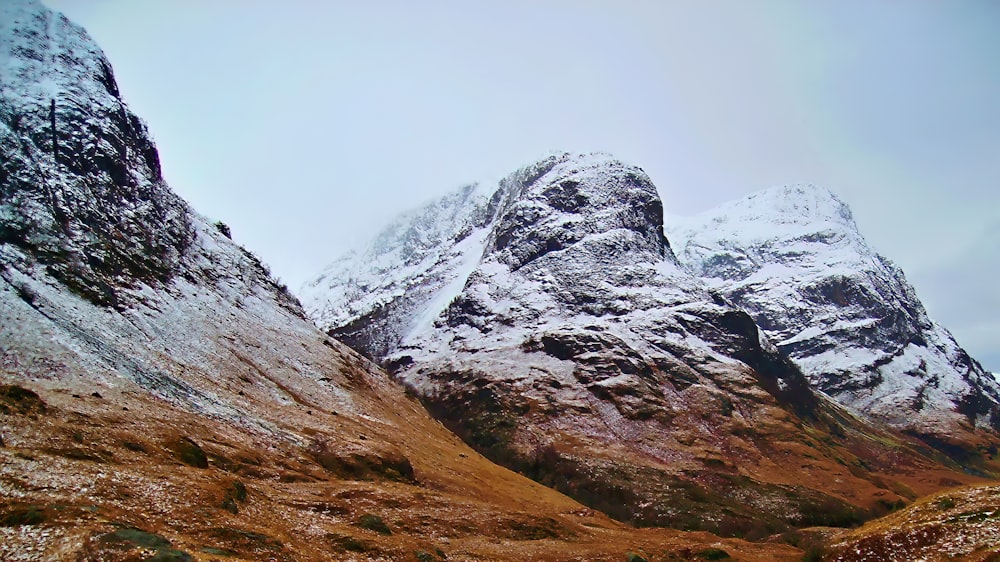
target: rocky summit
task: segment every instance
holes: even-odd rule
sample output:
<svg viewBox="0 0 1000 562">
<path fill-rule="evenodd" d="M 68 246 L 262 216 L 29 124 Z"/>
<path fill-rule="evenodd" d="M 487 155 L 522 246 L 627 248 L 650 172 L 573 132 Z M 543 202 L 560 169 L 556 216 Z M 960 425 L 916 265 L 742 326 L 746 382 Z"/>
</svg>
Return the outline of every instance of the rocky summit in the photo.
<svg viewBox="0 0 1000 562">
<path fill-rule="evenodd" d="M 812 385 L 842 403 L 895 427 L 936 439 L 950 440 L 970 428 L 985 427 L 1000 431 L 1000 388 L 993 377 L 965 352 L 946 329 L 931 320 L 900 269 L 868 245 L 854 223 L 850 209 L 828 190 L 814 186 L 790 186 L 763 191 L 695 217 L 672 219 L 667 228 L 681 262 L 711 290 L 716 291 L 750 314 L 768 337 L 806 373 Z"/>
<path fill-rule="evenodd" d="M 386 364 L 446 425 L 487 456 L 625 521 L 646 525 L 667 525 L 741 534 L 756 526 L 773 529 L 820 524 L 841 524 L 903 499 L 884 479 L 947 470 L 924 445 L 867 420 L 866 413 L 814 390 L 804 372 L 735 299 L 679 261 L 664 233 L 663 206 L 652 183 L 642 170 L 601 154 L 558 154 L 521 169 L 494 186 L 471 185 L 398 219 L 365 250 L 344 256 L 303 288 L 307 310 L 327 332 Z M 385 265 L 399 260 L 405 265 L 393 271 Z M 908 486 L 925 487 L 929 482 L 909 481 Z"/>
</svg>

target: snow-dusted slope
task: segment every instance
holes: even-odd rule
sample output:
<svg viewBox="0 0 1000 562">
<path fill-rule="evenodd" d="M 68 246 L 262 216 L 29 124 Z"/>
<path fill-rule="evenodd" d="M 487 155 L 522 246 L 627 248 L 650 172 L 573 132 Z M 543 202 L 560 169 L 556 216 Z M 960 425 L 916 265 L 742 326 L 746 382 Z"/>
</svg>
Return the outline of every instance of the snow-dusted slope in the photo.
<svg viewBox="0 0 1000 562">
<path fill-rule="evenodd" d="M 2 361 L 7 376 L 25 376 L 50 387 L 98 388 L 107 395 L 138 388 L 176 406 L 263 431 L 278 431 L 273 421 L 252 412 L 247 401 L 296 406 L 305 395 L 334 410 L 353 411 L 346 379 L 332 374 L 329 353 L 332 345 L 345 359 L 351 353 L 326 339 L 308 323 L 298 302 L 272 280 L 260 262 L 169 190 L 161 178 L 158 154 L 143 125 L 120 98 L 109 62 L 83 29 L 34 0 L 10 0 L 0 4 L 0 298 Z M 53 146 L 51 102 L 55 101 L 55 152 Z"/>
<path fill-rule="evenodd" d="M 424 329 L 460 290 L 481 256 L 488 220 L 488 196 L 480 185 L 469 185 L 422 208 L 399 217 L 390 225 L 362 252 L 352 251 L 331 263 L 316 279 L 304 285 L 299 293 L 310 315 L 322 329 L 340 328 L 337 334 L 340 338 L 371 354 L 384 357 L 406 335 Z M 410 322 L 388 324 L 381 320 L 390 317 L 411 318 Z M 368 322 L 354 322 L 361 317 Z"/>
<path fill-rule="evenodd" d="M 748 522 L 753 513 L 769 513 L 776 525 L 819 523 L 808 515 L 819 502 L 842 506 L 837 498 L 858 503 L 873 483 L 835 460 L 852 454 L 841 448 L 844 436 L 873 431 L 841 413 L 828 418 L 837 408 L 811 392 L 804 375 L 759 332 L 752 319 L 679 265 L 663 233 L 663 208 L 655 188 L 642 170 L 601 154 L 558 154 L 530 165 L 501 181 L 489 199 L 469 198 L 464 190 L 394 223 L 365 256 L 334 263 L 311 287 L 309 311 L 328 330 L 389 365 L 447 425 L 486 454 L 622 519 L 720 530 L 730 521 Z M 790 458 L 801 459 L 790 420 L 809 420 L 821 435 L 832 425 L 852 428 L 812 452 L 824 461 L 788 463 Z M 333 323 L 322 302 L 340 303 L 355 300 L 356 312 Z M 392 255 L 414 256 L 398 277 L 379 260 Z M 440 245 L 409 252 L 403 249 L 413 239 L 434 239 Z M 450 219 L 431 229 L 425 225 L 442 214 Z"/>
<path fill-rule="evenodd" d="M 680 260 L 711 289 L 719 292 L 747 311 L 775 344 L 799 364 L 815 386 L 847 405 L 898 427 L 922 433 L 945 435 L 955 431 L 963 420 L 1000 429 L 1000 386 L 960 347 L 946 330 L 930 319 L 900 269 L 870 248 L 856 228 L 850 209 L 827 189 L 813 186 L 791 186 L 762 191 L 692 218 L 670 218 L 667 231 Z"/>
</svg>

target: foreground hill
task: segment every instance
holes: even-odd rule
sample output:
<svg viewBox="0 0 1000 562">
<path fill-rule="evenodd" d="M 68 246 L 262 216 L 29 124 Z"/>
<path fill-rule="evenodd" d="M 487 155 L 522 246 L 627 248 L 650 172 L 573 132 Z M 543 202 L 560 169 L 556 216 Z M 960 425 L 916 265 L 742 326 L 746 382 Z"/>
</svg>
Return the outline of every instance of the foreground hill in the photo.
<svg viewBox="0 0 1000 562">
<path fill-rule="evenodd" d="M 841 562 L 877 562 L 923 560 L 957 560 L 969 562 L 996 562 L 1000 557 L 1000 485 L 993 484 L 949 490 L 924 499 L 905 509 L 834 539 L 828 549 L 826 560 Z"/>
<path fill-rule="evenodd" d="M 758 546 L 708 535 L 628 528 L 553 491 L 487 461 L 446 430 L 381 369 L 319 331 L 305 319 L 296 300 L 274 283 L 258 260 L 230 240 L 228 229 L 194 213 L 162 181 L 157 153 L 142 124 L 120 99 L 109 63 L 82 29 L 33 1 L 0 3 L 0 450 L 0 558 L 7 560 L 475 560 L 623 560 L 629 550 L 656 557 L 716 555 L 722 550 L 745 559 L 795 559 L 797 550 L 784 546 Z"/>
</svg>

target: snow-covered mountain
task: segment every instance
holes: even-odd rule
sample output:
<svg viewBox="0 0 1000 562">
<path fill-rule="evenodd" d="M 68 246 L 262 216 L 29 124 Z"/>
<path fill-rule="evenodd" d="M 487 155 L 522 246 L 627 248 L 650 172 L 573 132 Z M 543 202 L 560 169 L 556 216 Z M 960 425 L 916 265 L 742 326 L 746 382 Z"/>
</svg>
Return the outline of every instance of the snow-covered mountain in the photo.
<svg viewBox="0 0 1000 562">
<path fill-rule="evenodd" d="M 689 525 L 712 529 L 745 524 L 754 510 L 772 514 L 775 525 L 805 524 L 823 501 L 842 515 L 874 488 L 870 476 L 852 471 L 835 459 L 854 456 L 846 442 L 875 430 L 811 391 L 803 373 L 758 330 L 751 317 L 678 263 L 663 233 L 663 206 L 646 173 L 606 155 L 558 154 L 526 167 L 501 181 L 489 198 L 480 195 L 486 187 L 466 188 L 396 220 L 367 250 L 335 262 L 305 288 L 306 308 L 323 329 L 389 365 L 449 427 L 489 456 L 623 519 L 649 524 Z M 788 463 L 802 453 L 792 450 L 792 423 L 808 423 L 830 440 L 815 452 L 818 461 Z M 696 522 L 686 518 L 692 508 L 702 514 Z M 391 260 L 403 258 L 404 268 L 390 268 Z M 923 464 L 908 451 L 904 463 Z M 352 313 L 341 313 L 347 301 Z"/>
<path fill-rule="evenodd" d="M 273 281 L 258 259 L 230 240 L 226 229 L 193 212 L 163 181 L 157 152 L 144 126 L 121 99 L 108 60 L 84 30 L 61 15 L 32 0 L 13 0 L 0 6 L 0 125 L 0 187 L 0 273 L 5 295 L 4 311 L 18 321 L 3 324 L 5 354 L 17 355 L 14 365 L 39 360 L 52 355 L 86 373 L 86 381 L 112 385 L 121 377 L 168 401 L 195 410 L 243 420 L 241 409 L 218 395 L 217 371 L 228 325 L 273 326 L 271 331 L 251 330 L 237 337 L 238 346 L 249 345 L 244 337 L 256 332 L 250 339 L 305 336 L 311 332 L 298 301 Z M 176 361 L 191 368 L 182 379 L 174 375 Z M 178 329 L 191 338 L 175 338 Z"/>
<path fill-rule="evenodd" d="M 679 259 L 712 290 L 722 294 L 750 314 L 772 341 L 801 367 L 814 386 L 847 405 L 897 427 L 919 433 L 948 436 L 964 423 L 1000 429 L 1000 385 L 959 346 L 948 331 L 931 320 L 898 266 L 876 253 L 866 242 L 855 225 L 850 209 L 829 190 L 807 184 L 764 190 L 692 218 L 670 218 L 667 231 Z"/>
<path fill-rule="evenodd" d="M 17 260 L 9 252 L 28 254 L 52 276 L 93 302 L 118 306 L 121 293 L 117 287 L 130 279 L 156 284 L 169 280 L 196 235 L 185 205 L 163 185 L 158 155 L 141 121 L 122 103 L 109 62 L 81 27 L 35 3 L 18 0 L 0 5 L 0 124 L 0 148 L 4 156 L 0 169 L 3 192 L 1 242 L 5 243 L 5 261 Z M 153 231 L 149 224 L 162 225 Z"/>
<path fill-rule="evenodd" d="M 290 438 L 276 423 L 247 404 L 255 400 L 293 406 L 305 395 L 345 412 L 354 410 L 349 393 L 335 381 L 340 375 L 323 375 L 324 353 L 352 354 L 316 332 L 296 299 L 274 281 L 259 260 L 230 239 L 227 227 L 197 214 L 162 181 L 158 154 L 143 124 L 121 99 L 111 67 L 101 50 L 82 28 L 34 0 L 9 0 L 0 4 L 0 287 L 2 358 L 5 376 L 26 376 L 44 388 L 89 388 L 109 396 L 140 390 L 179 408 Z"/>
</svg>

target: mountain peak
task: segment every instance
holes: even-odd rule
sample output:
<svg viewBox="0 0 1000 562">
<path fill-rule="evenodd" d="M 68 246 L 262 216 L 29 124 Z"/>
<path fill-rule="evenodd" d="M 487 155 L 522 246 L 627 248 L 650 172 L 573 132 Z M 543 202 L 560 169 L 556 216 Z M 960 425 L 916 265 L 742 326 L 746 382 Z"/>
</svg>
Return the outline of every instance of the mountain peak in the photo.
<svg viewBox="0 0 1000 562">
<path fill-rule="evenodd" d="M 848 205 L 841 200 L 834 192 L 825 187 L 812 184 L 790 184 L 762 190 L 747 197 L 746 202 L 750 206 L 767 208 L 774 214 L 790 214 L 804 217 L 823 218 L 839 220 L 855 229 L 853 215 Z"/>
<path fill-rule="evenodd" d="M 663 206 L 656 189 L 646 174 L 638 167 L 627 165 L 606 153 L 574 154 L 565 153 L 549 157 L 519 170 L 501 181 L 500 188 L 490 201 L 498 220 L 488 250 L 513 269 L 517 269 L 543 256 L 597 237 L 631 239 L 616 247 L 623 251 L 648 250 L 660 255 L 665 255 L 666 241 L 662 235 Z"/>
<path fill-rule="evenodd" d="M 559 151 L 523 167 L 493 185 L 472 183 L 414 210 L 400 215 L 378 234 L 365 250 L 340 257 L 302 287 L 302 297 L 310 314 L 323 330 L 337 329 L 338 336 L 373 355 L 387 356 L 407 335 L 427 328 L 462 290 L 472 273 L 484 262 L 496 263 L 513 272 L 533 263 L 532 269 L 546 269 L 548 264 L 586 261 L 659 261 L 665 259 L 675 263 L 663 235 L 663 208 L 655 187 L 644 172 L 605 153 L 573 154 Z M 394 320 L 403 317 L 412 319 L 408 324 Z"/>
<path fill-rule="evenodd" d="M 647 174 L 606 154 L 557 154 L 541 159 L 504 178 L 484 206 L 468 208 L 431 243 L 391 269 L 375 253 L 329 268 L 324 294 L 307 304 L 310 313 L 328 333 L 390 366 L 444 424 L 494 459 L 558 485 L 560 474 L 585 474 L 595 488 L 622 490 L 611 502 L 571 484 L 565 489 L 622 519 L 654 525 L 672 522 L 672 513 L 644 509 L 650 505 L 672 505 L 678 500 L 676 483 L 692 475 L 711 482 L 728 481 L 718 473 L 733 450 L 758 451 L 756 443 L 780 441 L 767 418 L 818 420 L 834 406 L 812 392 L 804 374 L 750 315 L 735 306 L 737 293 L 717 290 L 723 283 L 697 277 L 678 263 L 663 235 L 663 205 Z M 758 221 L 769 227 L 763 241 L 783 232 L 802 245 L 784 253 L 789 267 L 801 262 L 828 273 L 822 260 L 808 260 L 812 247 L 836 244 L 849 256 L 854 238 L 844 235 L 843 222 L 853 224 L 846 207 L 828 191 L 802 185 L 761 192 L 703 230 L 711 235 L 742 230 Z M 789 461 L 787 457 L 765 449 L 739 468 L 764 505 L 787 500 L 774 497 L 768 470 L 755 468 Z M 783 473 L 781 483 L 823 487 L 834 481 L 869 486 L 841 465 L 836 478 L 818 477 L 806 463 Z M 448 197 L 396 222 L 386 232 L 416 232 L 452 199 Z M 771 256 L 745 252 L 729 260 L 739 272 L 757 273 Z M 315 314 L 328 302 L 346 302 L 348 310 L 335 317 Z M 379 236 L 399 243 L 383 250 L 401 255 L 408 237 Z M 932 388 L 925 392 L 930 409 L 940 408 L 941 397 Z M 794 500 L 809 503 L 834 490 L 828 489 Z M 769 208 L 779 203 L 790 209 L 783 214 Z M 719 506 L 698 506 L 709 514 Z M 842 300 L 861 298 L 836 294 Z"/>
<path fill-rule="evenodd" d="M 932 321 L 901 270 L 874 251 L 858 231 L 848 206 L 829 190 L 815 186 L 793 185 L 763 190 L 695 217 L 671 219 L 668 231 L 679 260 L 706 284 L 749 313 L 766 334 L 806 372 L 813 385 L 843 403 L 900 428 L 924 434 L 946 434 L 962 424 L 1000 428 L 1000 386 L 973 361 L 946 330 Z"/>
<path fill-rule="evenodd" d="M 790 184 L 760 190 L 744 197 L 724 204 L 690 218 L 670 217 L 668 228 L 672 230 L 681 230 L 688 224 L 711 224 L 727 233 L 725 237 L 739 236 L 745 238 L 748 234 L 763 238 L 781 234 L 788 229 L 797 230 L 808 228 L 818 231 L 831 229 L 843 232 L 858 233 L 851 208 L 828 188 L 811 184 Z M 718 237 L 724 237 L 721 231 Z"/>
<path fill-rule="evenodd" d="M 3 79 L 1 88 L 6 101 L 23 106 L 44 105 L 46 110 L 50 100 L 56 99 L 57 104 L 70 103 L 81 106 L 94 105 L 95 109 L 113 109 L 120 96 L 111 65 L 100 48 L 83 28 L 69 20 L 61 13 L 52 11 L 36 0 L 17 0 L 0 4 L 0 75 Z"/>
</svg>

